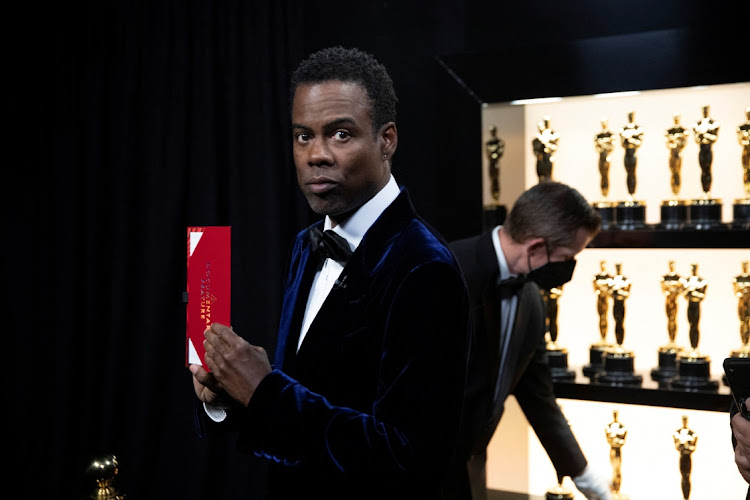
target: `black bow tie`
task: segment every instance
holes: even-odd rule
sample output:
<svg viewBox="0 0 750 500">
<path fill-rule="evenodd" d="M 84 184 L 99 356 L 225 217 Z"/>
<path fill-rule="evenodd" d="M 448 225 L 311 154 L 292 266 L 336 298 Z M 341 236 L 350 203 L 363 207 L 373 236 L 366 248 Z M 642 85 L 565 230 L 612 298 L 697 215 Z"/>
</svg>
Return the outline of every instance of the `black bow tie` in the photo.
<svg viewBox="0 0 750 500">
<path fill-rule="evenodd" d="M 498 289 L 503 296 L 509 296 L 514 294 L 529 280 L 527 274 L 522 274 L 517 276 L 508 278 L 501 280 L 498 279 L 497 286 Z"/>
<path fill-rule="evenodd" d="M 311 228 L 309 232 L 309 239 L 311 244 L 312 252 L 323 259 L 328 258 L 345 263 L 351 257 L 352 251 L 347 241 L 335 232 L 331 230 L 322 231 L 317 228 Z"/>
</svg>

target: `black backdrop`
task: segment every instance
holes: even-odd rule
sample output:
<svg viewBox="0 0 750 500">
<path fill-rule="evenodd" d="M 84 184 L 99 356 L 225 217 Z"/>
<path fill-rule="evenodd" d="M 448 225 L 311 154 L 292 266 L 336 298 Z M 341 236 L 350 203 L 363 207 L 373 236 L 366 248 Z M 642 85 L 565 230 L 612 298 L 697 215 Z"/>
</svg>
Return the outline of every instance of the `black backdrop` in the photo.
<svg viewBox="0 0 750 500">
<path fill-rule="evenodd" d="M 399 149 L 394 159 L 394 176 L 408 187 L 419 211 L 451 240 L 480 230 L 481 103 L 498 95 L 520 97 L 532 81 L 538 94 L 570 84 L 569 74 L 543 48 L 582 43 L 586 53 L 600 37 L 615 59 L 619 37 L 689 42 L 676 48 L 682 80 L 698 84 L 748 80 L 746 55 L 721 62 L 722 54 L 745 53 L 734 41 L 746 35 L 746 12 L 734 2 L 706 2 L 632 0 L 622 9 L 603 2 L 530 2 L 465 0 L 364 2 L 279 0 L 133 0 L 6 6 L 4 37 L 6 133 L 3 179 L 3 314 L 10 343 L 5 343 L 7 397 L 5 407 L 11 480 L 26 498 L 82 498 L 90 485 L 83 476 L 92 457 L 115 452 L 120 462 L 120 485 L 129 498 L 260 498 L 264 464 L 235 452 L 232 437 L 196 438 L 192 418 L 194 396 L 183 358 L 186 225 L 231 225 L 233 229 L 233 324 L 244 337 L 273 351 L 286 250 L 294 233 L 314 220 L 296 187 L 289 146 L 287 84 L 289 72 L 306 53 L 331 44 L 355 45 L 372 52 L 390 68 L 399 96 Z M 626 58 L 638 82 L 666 82 L 663 69 L 636 55 Z M 597 68 L 595 51 L 577 66 L 606 81 Z M 702 39 L 701 59 L 691 62 L 695 41 Z M 602 81 L 600 87 L 616 87 L 618 82 Z"/>
</svg>

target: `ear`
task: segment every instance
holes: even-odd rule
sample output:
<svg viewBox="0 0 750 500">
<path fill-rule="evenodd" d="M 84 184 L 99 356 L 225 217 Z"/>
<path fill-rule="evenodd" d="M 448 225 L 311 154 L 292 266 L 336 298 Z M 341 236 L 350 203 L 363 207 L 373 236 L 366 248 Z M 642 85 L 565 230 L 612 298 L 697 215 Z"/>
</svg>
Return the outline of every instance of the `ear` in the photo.
<svg viewBox="0 0 750 500">
<path fill-rule="evenodd" d="M 531 256 L 536 254 L 540 251 L 546 253 L 545 242 L 544 238 L 539 237 L 535 238 L 528 239 L 524 244 L 526 245 L 528 254 Z"/>
<path fill-rule="evenodd" d="M 396 151 L 398 141 L 398 137 L 396 125 L 394 122 L 387 122 L 382 126 L 379 134 L 382 141 L 382 154 L 386 156 L 389 160 Z"/>
</svg>

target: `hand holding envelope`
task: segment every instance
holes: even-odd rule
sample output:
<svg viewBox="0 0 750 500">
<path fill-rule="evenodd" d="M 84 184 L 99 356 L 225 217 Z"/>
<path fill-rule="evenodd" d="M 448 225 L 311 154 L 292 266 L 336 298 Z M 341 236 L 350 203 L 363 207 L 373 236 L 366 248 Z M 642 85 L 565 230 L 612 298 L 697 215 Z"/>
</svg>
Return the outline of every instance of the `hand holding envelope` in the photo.
<svg viewBox="0 0 750 500">
<path fill-rule="evenodd" d="M 251 344 L 235 333 L 232 328 L 218 323 L 214 323 L 204 333 L 205 361 L 211 373 L 199 365 L 192 364 L 188 367 L 193 375 L 196 394 L 201 401 L 210 404 L 225 404 L 227 396 L 246 407 L 259 384 L 272 368 L 265 349 Z"/>
</svg>

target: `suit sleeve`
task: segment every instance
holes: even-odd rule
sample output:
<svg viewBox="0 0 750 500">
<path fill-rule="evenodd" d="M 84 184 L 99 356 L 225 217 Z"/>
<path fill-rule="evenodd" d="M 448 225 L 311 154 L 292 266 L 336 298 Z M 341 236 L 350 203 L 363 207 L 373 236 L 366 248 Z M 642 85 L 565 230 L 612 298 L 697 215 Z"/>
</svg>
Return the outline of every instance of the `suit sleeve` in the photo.
<svg viewBox="0 0 750 500">
<path fill-rule="evenodd" d="M 246 411 L 239 447 L 291 466 L 311 461 L 336 473 L 378 482 L 392 478 L 414 477 L 433 478 L 445 472 L 457 445 L 467 362 L 468 297 L 462 276 L 456 268 L 445 262 L 437 261 L 419 265 L 392 286 L 384 307 L 388 311 L 383 323 L 383 344 L 379 359 L 376 398 L 367 412 L 334 405 L 284 373 L 274 369 L 260 384 Z"/>
<path fill-rule="evenodd" d="M 574 477 L 581 473 L 587 464 L 586 459 L 560 407 L 557 403 L 549 365 L 547 361 L 544 340 L 538 346 L 533 358 L 519 381 L 514 393 L 525 415 L 551 460 L 559 476 L 567 476 Z"/>
</svg>

